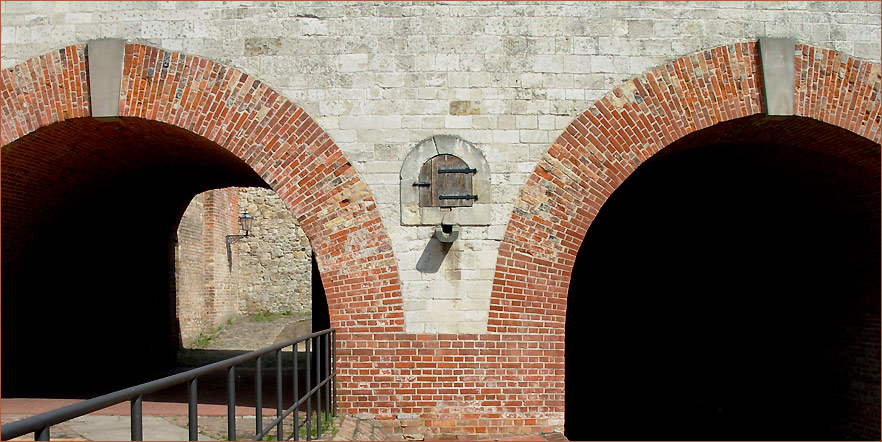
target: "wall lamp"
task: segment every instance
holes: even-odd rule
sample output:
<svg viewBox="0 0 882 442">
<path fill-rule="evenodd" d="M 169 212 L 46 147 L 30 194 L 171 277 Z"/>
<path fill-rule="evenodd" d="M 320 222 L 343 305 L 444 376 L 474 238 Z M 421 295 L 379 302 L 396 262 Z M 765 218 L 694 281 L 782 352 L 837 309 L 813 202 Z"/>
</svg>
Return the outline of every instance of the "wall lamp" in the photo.
<svg viewBox="0 0 882 442">
<path fill-rule="evenodd" d="M 239 234 L 235 235 L 226 235 L 226 242 L 228 245 L 239 241 L 240 239 L 248 237 L 251 229 L 254 218 L 253 216 L 249 214 L 247 209 L 245 209 L 238 219 L 239 229 L 240 231 L 244 231 L 246 233 L 243 235 Z"/>
</svg>

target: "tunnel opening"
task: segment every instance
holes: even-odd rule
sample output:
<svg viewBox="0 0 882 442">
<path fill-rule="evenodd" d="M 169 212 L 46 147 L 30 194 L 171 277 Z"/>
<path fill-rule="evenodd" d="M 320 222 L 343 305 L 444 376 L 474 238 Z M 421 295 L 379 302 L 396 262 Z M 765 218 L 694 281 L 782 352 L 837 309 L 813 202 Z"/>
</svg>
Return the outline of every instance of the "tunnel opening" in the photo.
<svg viewBox="0 0 882 442">
<path fill-rule="evenodd" d="M 577 254 L 568 295 L 566 333 L 566 436 L 580 440 L 831 440 L 879 438 L 880 392 L 880 290 L 879 145 L 839 128 L 812 119 L 755 116 L 719 124 L 684 137 L 645 162 L 615 190 L 594 219 Z"/>
<path fill-rule="evenodd" d="M 181 217 L 194 196 L 207 190 L 231 187 L 270 187 L 245 162 L 215 143 L 182 128 L 141 118 L 122 118 L 100 121 L 88 117 L 51 124 L 2 147 L 2 389 L 4 397 L 89 397 L 145 381 L 176 367 L 176 352 L 182 344 L 180 326 L 176 317 L 175 239 Z"/>
<path fill-rule="evenodd" d="M 184 366 L 199 366 L 256 350 L 329 328 L 329 315 L 320 275 L 309 238 L 301 228 L 296 217 L 277 193 L 271 189 L 247 187 L 231 187 L 203 192 L 194 197 L 181 218 L 177 231 L 175 251 L 176 300 L 182 347 L 178 352 L 178 361 Z M 246 231 L 239 223 L 250 217 L 250 228 Z"/>
</svg>

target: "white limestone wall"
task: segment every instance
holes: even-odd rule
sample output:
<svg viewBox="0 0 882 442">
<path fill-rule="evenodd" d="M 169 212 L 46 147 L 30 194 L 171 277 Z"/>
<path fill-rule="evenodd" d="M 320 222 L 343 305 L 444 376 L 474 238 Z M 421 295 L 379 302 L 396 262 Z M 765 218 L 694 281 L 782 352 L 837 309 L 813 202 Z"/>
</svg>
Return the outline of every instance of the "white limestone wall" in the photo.
<svg viewBox="0 0 882 442">
<path fill-rule="evenodd" d="M 356 3 L 330 2 L 198 2 L 1 2 L 2 65 L 3 69 L 62 46 L 100 38 L 119 38 L 213 59 L 252 74 L 302 107 L 331 135 L 371 188 L 394 246 L 403 283 L 407 330 L 413 332 L 479 332 L 485 330 L 496 252 L 518 192 L 540 157 L 573 118 L 621 82 L 681 56 L 712 47 L 762 37 L 784 37 L 880 62 L 880 2 L 514 2 L 510 3 L 428 2 Z M 408 151 L 420 141 L 435 134 L 456 135 L 478 146 L 490 164 L 494 206 L 489 227 L 462 227 L 460 237 L 446 254 L 430 245 L 432 226 L 401 226 L 399 210 L 399 169 Z"/>
</svg>

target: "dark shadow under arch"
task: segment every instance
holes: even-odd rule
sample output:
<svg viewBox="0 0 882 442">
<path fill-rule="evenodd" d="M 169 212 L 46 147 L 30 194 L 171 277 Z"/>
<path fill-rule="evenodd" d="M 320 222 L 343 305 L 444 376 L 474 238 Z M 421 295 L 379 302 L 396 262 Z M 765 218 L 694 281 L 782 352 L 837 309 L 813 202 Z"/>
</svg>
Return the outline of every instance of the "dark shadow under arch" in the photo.
<svg viewBox="0 0 882 442">
<path fill-rule="evenodd" d="M 173 366 L 180 338 L 175 315 L 174 240 L 180 217 L 193 196 L 208 189 L 235 186 L 269 187 L 250 167 L 227 150 L 187 130 L 155 121 L 126 117 L 108 123 L 89 118 L 71 119 L 42 128 L 2 147 L 3 250 L 2 309 L 3 396 L 90 393 L 126 386 L 146 379 L 149 374 Z"/>
<path fill-rule="evenodd" d="M 879 352 L 877 343 L 879 334 L 879 146 L 850 132 L 806 118 L 776 119 L 752 117 L 714 126 L 679 140 L 639 167 L 609 198 L 590 227 L 576 259 L 567 302 L 566 414 L 568 438 L 584 440 L 707 440 L 845 439 L 873 437 L 873 415 L 879 416 Z"/>
</svg>

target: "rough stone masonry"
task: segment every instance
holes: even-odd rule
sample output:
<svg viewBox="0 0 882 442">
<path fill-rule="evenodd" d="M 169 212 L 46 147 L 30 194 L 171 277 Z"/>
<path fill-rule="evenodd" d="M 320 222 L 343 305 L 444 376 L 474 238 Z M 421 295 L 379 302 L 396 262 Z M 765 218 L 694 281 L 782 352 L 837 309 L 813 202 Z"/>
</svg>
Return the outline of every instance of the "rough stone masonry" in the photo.
<svg viewBox="0 0 882 442">
<path fill-rule="evenodd" d="M 368 188 L 390 240 L 399 279 L 404 323 L 401 332 L 376 331 L 344 351 L 372 362 L 347 366 L 346 405 L 409 425 L 402 432 L 482 436 L 563 428 L 560 358 L 563 344 L 539 322 L 508 328 L 507 304 L 493 304 L 499 272 L 525 255 L 507 248 L 500 253 L 513 214 L 554 224 L 553 207 L 541 206 L 548 195 L 522 193 L 525 184 L 534 180 L 578 182 L 578 177 L 546 155 L 560 137 L 586 137 L 588 124 L 570 125 L 597 101 L 621 87 L 612 106 L 619 110 L 644 99 L 633 79 L 687 56 L 719 63 L 753 59 L 758 37 L 793 38 L 809 58 L 818 47 L 851 57 L 853 67 L 877 82 L 880 54 L 880 6 L 878 2 L 412 2 L 370 3 L 206 2 L 2 2 L 2 69 L 9 69 L 44 53 L 106 37 L 206 59 L 244 72 L 302 108 L 331 137 Z M 399 199 L 402 162 L 418 143 L 439 134 L 456 136 L 474 145 L 486 158 L 490 172 L 492 209 L 488 225 L 463 227 L 436 270 L 423 272 L 419 263 L 438 251 L 430 247 L 434 227 L 402 224 Z M 426 351 L 437 356 L 437 372 L 419 373 L 419 362 L 404 357 Z M 756 66 L 748 61 L 720 74 L 753 81 Z M 560 257 L 543 255 L 547 244 L 536 244 L 533 265 L 541 267 Z M 759 93 L 753 82 L 746 96 Z M 395 359 L 383 351 L 395 347 Z M 585 119 L 609 118 L 588 113 Z M 532 238 L 518 238 L 529 247 Z"/>
</svg>

